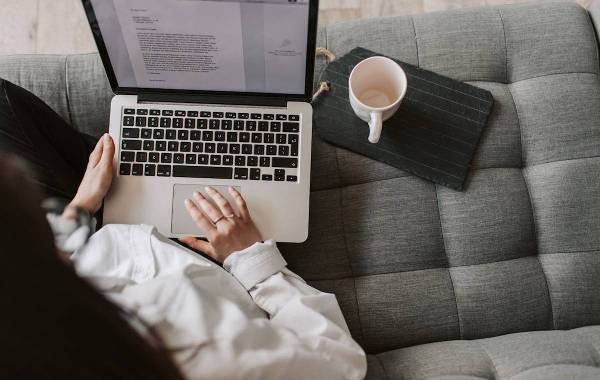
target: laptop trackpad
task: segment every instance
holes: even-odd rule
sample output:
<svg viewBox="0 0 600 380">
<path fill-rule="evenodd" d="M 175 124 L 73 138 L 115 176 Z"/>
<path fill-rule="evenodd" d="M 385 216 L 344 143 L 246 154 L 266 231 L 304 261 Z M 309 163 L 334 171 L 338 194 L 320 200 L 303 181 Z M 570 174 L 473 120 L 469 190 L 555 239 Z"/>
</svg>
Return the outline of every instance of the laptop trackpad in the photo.
<svg viewBox="0 0 600 380">
<path fill-rule="evenodd" d="M 173 189 L 172 216 L 171 219 L 171 232 L 174 234 L 182 234 L 196 236 L 204 236 L 204 233 L 196 225 L 189 214 L 184 203 L 185 199 L 193 199 L 193 192 L 198 191 L 210 201 L 211 201 L 211 197 L 206 195 L 204 188 L 207 185 L 201 184 L 196 184 L 192 185 L 184 184 L 174 184 Z M 228 191 L 228 186 L 211 186 L 225 197 L 233 207 L 234 211 L 238 214 L 238 209 L 233 199 Z M 236 190 L 241 191 L 240 187 L 235 187 Z"/>
</svg>

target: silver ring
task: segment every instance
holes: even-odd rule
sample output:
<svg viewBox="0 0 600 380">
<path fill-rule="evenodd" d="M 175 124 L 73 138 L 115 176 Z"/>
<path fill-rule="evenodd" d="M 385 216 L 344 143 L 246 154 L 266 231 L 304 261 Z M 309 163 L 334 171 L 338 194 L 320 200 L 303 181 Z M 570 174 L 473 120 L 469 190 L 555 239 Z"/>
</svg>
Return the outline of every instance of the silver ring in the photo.
<svg viewBox="0 0 600 380">
<path fill-rule="evenodd" d="M 234 214 L 229 215 L 225 216 L 225 218 L 230 219 L 235 219 L 237 216 Z"/>
<path fill-rule="evenodd" d="M 219 218 L 212 222 L 215 225 L 220 221 L 224 219 L 226 217 L 222 215 Z"/>
</svg>

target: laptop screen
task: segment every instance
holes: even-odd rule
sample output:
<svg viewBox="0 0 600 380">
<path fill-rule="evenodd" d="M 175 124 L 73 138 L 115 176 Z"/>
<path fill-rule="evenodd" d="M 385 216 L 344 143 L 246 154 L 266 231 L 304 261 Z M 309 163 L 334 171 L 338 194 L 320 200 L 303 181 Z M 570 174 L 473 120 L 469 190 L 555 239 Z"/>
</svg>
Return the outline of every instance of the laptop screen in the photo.
<svg viewBox="0 0 600 380">
<path fill-rule="evenodd" d="M 131 88 L 258 93 L 273 94 L 304 94 L 306 89 L 307 63 L 307 51 L 309 35 L 309 0 L 89 0 L 93 10 L 92 28 L 103 43 L 118 87 Z"/>
</svg>

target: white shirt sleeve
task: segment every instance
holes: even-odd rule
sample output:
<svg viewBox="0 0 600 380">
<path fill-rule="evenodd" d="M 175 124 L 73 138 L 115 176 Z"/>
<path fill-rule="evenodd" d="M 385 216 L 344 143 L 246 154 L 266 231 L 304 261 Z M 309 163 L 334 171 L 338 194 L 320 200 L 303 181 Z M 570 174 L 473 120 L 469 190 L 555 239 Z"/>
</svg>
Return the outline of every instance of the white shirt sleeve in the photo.
<svg viewBox="0 0 600 380">
<path fill-rule="evenodd" d="M 183 363 L 187 375 L 215 379 L 240 379 L 244 378 L 269 379 L 363 379 L 366 373 L 366 359 L 364 351 L 352 338 L 334 295 L 321 292 L 309 286 L 299 277 L 285 268 L 286 263 L 274 243 L 269 241 L 264 243 L 257 243 L 244 251 L 233 254 L 223 264 L 249 291 L 256 304 L 269 314 L 270 319 L 253 319 L 237 334 L 202 347 L 189 361 Z M 216 368 L 214 373 L 206 373 L 207 369 L 215 368 L 210 362 L 218 361 L 225 364 Z M 232 367 L 224 363 L 236 363 Z"/>
</svg>

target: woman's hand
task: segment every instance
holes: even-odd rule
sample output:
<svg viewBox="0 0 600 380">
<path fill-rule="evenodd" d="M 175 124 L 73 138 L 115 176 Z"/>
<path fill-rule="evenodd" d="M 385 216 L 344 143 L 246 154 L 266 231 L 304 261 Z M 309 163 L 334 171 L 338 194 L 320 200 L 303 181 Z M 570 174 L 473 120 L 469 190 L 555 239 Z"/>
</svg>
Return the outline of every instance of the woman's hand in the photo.
<svg viewBox="0 0 600 380">
<path fill-rule="evenodd" d="M 113 140 L 108 134 L 104 134 L 100 139 L 90 155 L 86 171 L 76 194 L 69 206 L 81 208 L 88 210 L 92 215 L 100 209 L 102 202 L 110 187 L 113 176 L 113 158 L 115 151 L 115 146 Z"/>
<path fill-rule="evenodd" d="M 262 241 L 261 235 L 251 218 L 245 202 L 240 193 L 232 187 L 228 189 L 239 209 L 241 215 L 237 216 L 228 201 L 218 192 L 208 186 L 205 190 L 218 206 L 216 207 L 199 193 L 195 192 L 193 196 L 196 203 L 187 198 L 185 204 L 188 211 L 196 224 L 206 235 L 208 242 L 192 237 L 184 237 L 179 240 L 190 247 L 204 253 L 221 263 L 232 253 L 249 247 L 257 242 Z"/>
</svg>

